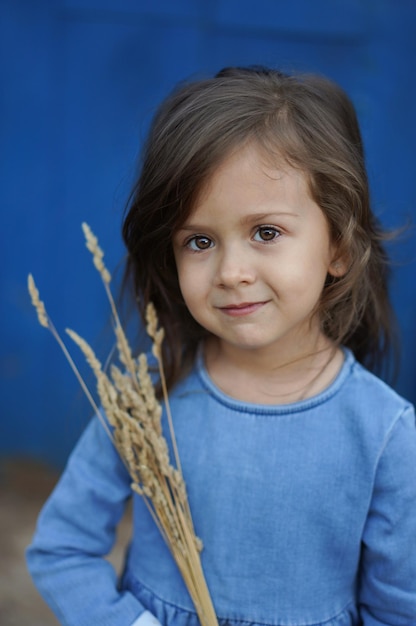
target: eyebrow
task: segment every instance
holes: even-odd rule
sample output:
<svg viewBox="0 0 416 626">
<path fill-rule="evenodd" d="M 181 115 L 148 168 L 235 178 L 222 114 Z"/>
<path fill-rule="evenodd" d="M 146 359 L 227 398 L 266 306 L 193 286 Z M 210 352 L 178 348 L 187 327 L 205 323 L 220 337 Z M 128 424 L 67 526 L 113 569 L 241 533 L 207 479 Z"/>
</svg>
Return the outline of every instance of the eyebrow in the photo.
<svg viewBox="0 0 416 626">
<path fill-rule="evenodd" d="M 279 218 L 283 216 L 290 217 L 300 217 L 297 213 L 289 211 L 275 211 L 277 212 L 257 213 L 250 214 L 246 216 L 241 220 L 243 224 L 247 223 L 260 222 L 266 222 L 270 220 L 273 221 L 273 219 Z"/>
<path fill-rule="evenodd" d="M 297 213 L 286 211 L 276 211 L 278 212 L 256 213 L 250 214 L 242 218 L 241 222 L 243 225 L 256 223 L 263 222 L 267 223 L 283 216 L 290 217 L 299 217 L 299 214 Z M 203 231 L 206 227 L 206 225 L 202 225 L 190 223 L 185 223 L 177 230 L 182 231 L 188 231 L 192 232 Z"/>
</svg>

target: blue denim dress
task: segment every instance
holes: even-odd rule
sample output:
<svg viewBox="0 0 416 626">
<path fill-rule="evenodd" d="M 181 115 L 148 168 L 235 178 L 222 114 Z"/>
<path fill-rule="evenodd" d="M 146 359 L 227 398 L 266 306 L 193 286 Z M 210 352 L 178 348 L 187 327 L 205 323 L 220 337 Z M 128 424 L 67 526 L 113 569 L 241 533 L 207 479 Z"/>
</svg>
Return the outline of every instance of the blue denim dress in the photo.
<svg viewBox="0 0 416 626">
<path fill-rule="evenodd" d="M 344 365 L 336 380 L 322 394 L 291 405 L 267 406 L 239 402 L 225 395 L 212 383 L 200 358 L 191 374 L 171 392 L 171 406 L 182 465 L 197 534 L 203 539 L 202 564 L 220 623 L 235 626 L 246 624 L 272 626 L 375 626 L 416 624 L 416 433 L 414 409 L 378 379 L 362 368 L 346 350 Z M 27 554 L 29 568 L 41 593 L 64 625 L 129 626 L 147 608 L 165 626 L 199 626 L 194 608 L 170 554 L 140 496 L 133 495 L 133 534 L 121 582 L 117 581 L 113 569 L 103 558 L 113 546 L 116 526 L 131 495 L 130 482 L 124 468 L 97 418 L 92 421 L 78 444 L 61 479 L 40 515 L 37 530 Z"/>
</svg>

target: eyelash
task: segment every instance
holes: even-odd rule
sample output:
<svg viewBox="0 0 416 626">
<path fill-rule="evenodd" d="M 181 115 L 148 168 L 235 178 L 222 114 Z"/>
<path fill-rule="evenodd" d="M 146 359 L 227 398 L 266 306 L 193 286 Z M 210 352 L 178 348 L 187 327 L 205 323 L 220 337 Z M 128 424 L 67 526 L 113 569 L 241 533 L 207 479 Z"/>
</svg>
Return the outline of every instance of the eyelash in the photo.
<svg viewBox="0 0 416 626">
<path fill-rule="evenodd" d="M 274 226 L 263 225 L 257 226 L 253 237 L 254 241 L 267 244 L 273 242 L 281 236 L 281 231 Z M 212 247 L 213 241 L 208 237 L 204 235 L 194 235 L 186 240 L 184 246 L 185 247 L 196 253 L 205 251 Z M 268 231 L 273 233 L 272 238 L 268 239 L 262 239 L 264 238 L 257 239 L 255 238 L 257 234 L 259 234 L 263 231 Z M 198 240 L 204 240 L 208 243 L 207 247 L 197 247 Z"/>
</svg>

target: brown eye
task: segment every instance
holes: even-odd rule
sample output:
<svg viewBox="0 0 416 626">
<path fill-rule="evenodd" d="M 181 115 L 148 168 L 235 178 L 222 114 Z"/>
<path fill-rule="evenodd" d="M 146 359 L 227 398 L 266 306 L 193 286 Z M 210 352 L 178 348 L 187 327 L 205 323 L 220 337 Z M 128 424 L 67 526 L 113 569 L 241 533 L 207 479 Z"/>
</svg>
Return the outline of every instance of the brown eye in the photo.
<svg viewBox="0 0 416 626">
<path fill-rule="evenodd" d="M 187 241 L 187 247 L 194 251 L 201 251 L 210 248 L 213 244 L 212 240 L 205 236 L 195 236 Z"/>
<path fill-rule="evenodd" d="M 272 241 L 276 239 L 280 236 L 280 232 L 275 227 L 267 226 L 260 226 L 257 230 L 254 236 L 254 240 L 263 242 L 267 242 Z"/>
</svg>

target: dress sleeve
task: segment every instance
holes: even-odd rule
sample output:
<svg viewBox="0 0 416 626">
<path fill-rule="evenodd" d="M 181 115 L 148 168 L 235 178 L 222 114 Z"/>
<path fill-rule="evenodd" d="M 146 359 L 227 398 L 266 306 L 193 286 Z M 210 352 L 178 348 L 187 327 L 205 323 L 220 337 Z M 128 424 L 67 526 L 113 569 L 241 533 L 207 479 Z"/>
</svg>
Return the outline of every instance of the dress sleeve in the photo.
<svg viewBox="0 0 416 626">
<path fill-rule="evenodd" d="M 27 551 L 28 568 L 39 591 L 64 626 L 89 626 L 96 624 L 102 626 L 130 626 L 145 609 L 132 594 L 117 590 L 117 577 L 113 567 L 104 557 L 111 549 L 115 541 L 116 527 L 121 518 L 131 493 L 129 476 L 114 446 L 99 419 L 95 417 L 89 425 L 71 455 L 63 475 L 41 512 L 33 540 Z"/>
<path fill-rule="evenodd" d="M 414 409 L 408 406 L 395 423 L 380 456 L 376 472 L 373 495 L 363 535 L 361 570 L 359 585 L 359 598 L 361 614 L 364 626 L 408 626 L 416 624 L 416 431 Z"/>
</svg>

